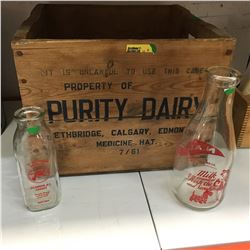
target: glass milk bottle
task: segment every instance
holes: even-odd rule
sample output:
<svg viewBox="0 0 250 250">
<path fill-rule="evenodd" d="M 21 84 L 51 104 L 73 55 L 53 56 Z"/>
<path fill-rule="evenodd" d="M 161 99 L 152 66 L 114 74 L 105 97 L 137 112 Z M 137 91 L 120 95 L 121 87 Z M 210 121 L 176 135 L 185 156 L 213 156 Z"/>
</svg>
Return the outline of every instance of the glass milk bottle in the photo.
<svg viewBox="0 0 250 250">
<path fill-rule="evenodd" d="M 237 70 L 225 67 L 216 66 L 208 68 L 207 72 L 208 76 L 207 84 L 205 89 L 203 98 L 198 108 L 196 113 L 187 126 L 184 131 L 182 138 L 177 146 L 173 174 L 171 178 L 171 188 L 177 199 L 187 206 L 199 210 L 212 208 L 218 205 L 222 201 L 233 161 L 235 148 L 235 139 L 232 115 L 232 108 L 235 88 L 239 82 L 240 74 Z"/>
<path fill-rule="evenodd" d="M 44 121 L 44 111 L 39 107 L 32 106 L 28 107 L 23 107 L 15 112 L 14 117 L 17 123 L 17 127 L 14 136 L 13 144 L 15 157 L 17 162 L 19 178 L 24 199 L 24 202 L 27 208 L 32 211 L 37 211 L 47 209 L 54 207 L 59 203 L 61 195 L 59 177 L 57 167 L 56 153 L 51 132 L 48 129 Z"/>
</svg>

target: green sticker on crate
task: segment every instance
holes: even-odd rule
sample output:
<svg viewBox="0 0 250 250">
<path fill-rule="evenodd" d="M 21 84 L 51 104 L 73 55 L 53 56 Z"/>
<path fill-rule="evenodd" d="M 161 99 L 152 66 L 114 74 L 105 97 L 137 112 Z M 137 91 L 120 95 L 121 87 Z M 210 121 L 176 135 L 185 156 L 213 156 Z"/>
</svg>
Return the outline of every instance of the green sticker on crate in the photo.
<svg viewBox="0 0 250 250">
<path fill-rule="evenodd" d="M 126 47 L 126 52 L 129 53 L 150 53 L 155 54 L 157 52 L 157 48 L 155 44 L 128 44 Z"/>
</svg>

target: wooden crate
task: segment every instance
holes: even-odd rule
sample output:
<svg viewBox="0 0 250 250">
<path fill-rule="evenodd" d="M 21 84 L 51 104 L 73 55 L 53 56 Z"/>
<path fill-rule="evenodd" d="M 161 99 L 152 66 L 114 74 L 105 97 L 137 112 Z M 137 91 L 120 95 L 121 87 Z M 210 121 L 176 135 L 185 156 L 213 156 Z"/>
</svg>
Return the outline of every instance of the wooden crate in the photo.
<svg viewBox="0 0 250 250">
<path fill-rule="evenodd" d="M 236 144 L 238 148 L 249 148 L 250 146 L 250 95 L 246 96 L 242 95 L 240 91 L 238 90 L 237 89 L 234 101 L 233 112 L 233 117 L 235 130 L 236 140 Z"/>
<path fill-rule="evenodd" d="M 204 22 L 193 15 L 187 10 L 177 5 L 165 6 L 137 6 L 67 5 L 38 5 L 16 33 L 12 45 L 20 91 L 23 105 L 41 105 L 46 111 L 46 121 L 54 134 L 58 155 L 59 171 L 61 175 L 66 175 L 99 172 L 163 169 L 172 167 L 176 142 L 180 137 L 183 130 L 195 110 L 201 98 L 205 84 L 205 68 L 214 65 L 229 66 L 235 45 L 235 39 L 225 34 L 214 26 Z"/>
</svg>

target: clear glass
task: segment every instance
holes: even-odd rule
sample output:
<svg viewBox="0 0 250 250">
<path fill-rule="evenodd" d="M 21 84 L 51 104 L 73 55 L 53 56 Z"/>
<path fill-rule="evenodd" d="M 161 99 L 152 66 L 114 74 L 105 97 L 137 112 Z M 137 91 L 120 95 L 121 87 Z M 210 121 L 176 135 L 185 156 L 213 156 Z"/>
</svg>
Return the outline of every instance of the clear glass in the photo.
<svg viewBox="0 0 250 250">
<path fill-rule="evenodd" d="M 177 199 L 187 206 L 199 210 L 212 208 L 218 205 L 222 201 L 233 161 L 235 149 L 235 137 L 232 116 L 232 108 L 235 89 L 240 79 L 240 74 L 237 70 L 230 68 L 217 66 L 208 68 L 207 72 L 208 78 L 202 101 L 200 103 L 196 113 L 187 126 L 179 143 L 176 148 L 174 167 L 171 178 L 171 188 Z"/>
<path fill-rule="evenodd" d="M 28 209 L 32 211 L 38 211 L 54 207 L 59 203 L 61 196 L 61 191 L 57 166 L 56 152 L 51 133 L 44 121 L 44 111 L 39 107 L 31 106 L 29 107 L 23 107 L 15 112 L 14 117 L 17 123 L 17 127 L 14 135 L 13 142 L 14 152 L 17 163 L 20 182 L 25 204 Z"/>
</svg>

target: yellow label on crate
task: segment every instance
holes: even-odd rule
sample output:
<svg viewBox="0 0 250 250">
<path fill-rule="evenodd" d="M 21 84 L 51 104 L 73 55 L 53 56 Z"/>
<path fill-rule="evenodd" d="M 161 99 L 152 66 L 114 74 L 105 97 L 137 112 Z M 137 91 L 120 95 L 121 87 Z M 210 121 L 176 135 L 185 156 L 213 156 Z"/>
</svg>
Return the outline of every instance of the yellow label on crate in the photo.
<svg viewBox="0 0 250 250">
<path fill-rule="evenodd" d="M 157 50 L 155 45 L 153 44 L 128 44 L 126 47 L 126 52 L 131 53 L 150 53 L 155 54 Z"/>
</svg>

